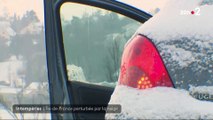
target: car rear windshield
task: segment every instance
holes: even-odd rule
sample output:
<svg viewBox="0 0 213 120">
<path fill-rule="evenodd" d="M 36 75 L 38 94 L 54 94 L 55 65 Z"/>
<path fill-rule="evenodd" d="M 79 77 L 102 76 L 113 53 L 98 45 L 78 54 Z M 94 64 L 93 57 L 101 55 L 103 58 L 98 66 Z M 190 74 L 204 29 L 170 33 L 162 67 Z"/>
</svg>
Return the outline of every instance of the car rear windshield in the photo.
<svg viewBox="0 0 213 120">
<path fill-rule="evenodd" d="M 172 78 L 174 85 L 179 88 L 188 88 L 190 85 L 195 86 L 213 86 L 213 76 L 212 72 L 213 58 L 213 46 L 212 41 L 205 41 L 197 39 L 182 38 L 180 39 L 169 41 L 164 41 L 160 42 L 157 46 L 163 59 L 171 78 Z"/>
<path fill-rule="evenodd" d="M 212 10 L 213 12 L 213 5 L 209 2 L 191 1 L 180 0 L 176 1 L 169 1 L 164 8 L 149 20 L 140 28 L 139 33 L 145 35 L 154 42 L 160 53 L 171 77 L 173 81 L 175 86 L 179 88 L 185 88 L 187 89 L 190 85 L 195 86 L 213 86 L 213 32 L 212 34 L 213 28 L 212 20 L 208 19 L 213 17 Z"/>
</svg>

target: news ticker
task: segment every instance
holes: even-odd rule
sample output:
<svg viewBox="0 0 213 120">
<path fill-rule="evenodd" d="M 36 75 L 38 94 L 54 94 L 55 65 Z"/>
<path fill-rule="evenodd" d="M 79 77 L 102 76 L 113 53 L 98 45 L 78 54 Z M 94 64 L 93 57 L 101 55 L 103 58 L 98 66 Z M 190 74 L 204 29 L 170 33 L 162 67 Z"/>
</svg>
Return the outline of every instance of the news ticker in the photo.
<svg viewBox="0 0 213 120">
<path fill-rule="evenodd" d="M 108 105 L 38 105 L 20 104 L 16 104 L 14 105 L 13 106 L 13 112 L 16 113 L 51 113 L 49 112 L 54 113 L 106 113 L 104 112 L 111 113 L 120 113 L 121 111 L 121 105 L 117 104 L 110 105 L 106 106 Z"/>
</svg>

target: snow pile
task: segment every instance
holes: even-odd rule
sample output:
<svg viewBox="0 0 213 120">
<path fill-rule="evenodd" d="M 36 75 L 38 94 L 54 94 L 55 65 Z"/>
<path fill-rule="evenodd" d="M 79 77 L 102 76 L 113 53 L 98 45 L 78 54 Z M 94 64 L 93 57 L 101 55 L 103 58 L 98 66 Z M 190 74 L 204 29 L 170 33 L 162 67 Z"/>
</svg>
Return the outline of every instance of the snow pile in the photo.
<svg viewBox="0 0 213 120">
<path fill-rule="evenodd" d="M 67 65 L 68 79 L 69 80 L 79 81 L 86 82 L 86 79 L 82 68 L 72 64 L 73 65 Z"/>
<path fill-rule="evenodd" d="M 117 83 L 118 82 L 109 82 L 105 81 L 99 82 L 91 82 L 85 79 L 87 78 L 85 76 L 82 68 L 72 64 L 73 65 L 67 65 L 68 79 L 68 80 L 73 81 L 77 81 L 85 83 L 98 85 L 111 87 L 115 87 Z"/>
<path fill-rule="evenodd" d="M 200 101 L 191 97 L 187 91 L 183 90 L 173 89 L 175 88 L 160 87 L 152 88 L 144 90 L 139 90 L 135 88 L 131 88 L 126 86 L 118 85 L 115 89 L 110 101 L 109 104 L 120 104 L 122 108 L 121 113 L 107 113 L 105 117 L 107 119 L 213 119 L 213 103 L 211 102 Z"/>
</svg>

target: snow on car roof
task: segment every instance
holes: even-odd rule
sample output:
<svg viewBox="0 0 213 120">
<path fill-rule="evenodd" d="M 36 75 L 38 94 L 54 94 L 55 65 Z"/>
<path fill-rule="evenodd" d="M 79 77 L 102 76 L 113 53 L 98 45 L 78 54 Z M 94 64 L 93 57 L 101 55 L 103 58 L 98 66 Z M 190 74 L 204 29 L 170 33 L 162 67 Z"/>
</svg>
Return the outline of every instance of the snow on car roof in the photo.
<svg viewBox="0 0 213 120">
<path fill-rule="evenodd" d="M 204 5 L 200 6 L 200 3 L 204 0 L 170 0 L 160 12 L 153 17 L 147 22 L 143 24 L 141 28 L 137 32 L 145 35 L 151 39 L 155 41 L 173 40 L 178 39 L 184 37 L 193 38 L 197 39 L 208 40 L 213 38 L 213 26 L 212 21 L 213 15 L 212 10 L 213 12 L 213 6 L 211 5 Z"/>
<path fill-rule="evenodd" d="M 213 119 L 213 104 L 212 102 L 200 101 L 190 96 L 188 92 L 184 90 L 180 90 L 172 88 L 166 87 L 161 87 L 151 88 L 143 90 L 140 90 L 133 88 L 121 85 L 118 85 L 115 89 L 110 101 L 109 104 L 119 104 L 122 106 L 121 113 L 111 114 L 112 113 L 107 113 L 105 117 L 107 119 Z"/>
</svg>

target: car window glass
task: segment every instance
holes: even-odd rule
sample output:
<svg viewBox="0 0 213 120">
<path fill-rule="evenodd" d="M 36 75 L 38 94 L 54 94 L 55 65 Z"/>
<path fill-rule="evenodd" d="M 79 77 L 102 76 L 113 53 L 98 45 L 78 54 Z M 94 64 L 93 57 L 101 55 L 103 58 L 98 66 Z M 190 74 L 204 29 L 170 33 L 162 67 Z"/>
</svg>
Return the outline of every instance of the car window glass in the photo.
<svg viewBox="0 0 213 120">
<path fill-rule="evenodd" d="M 65 50 L 65 54 L 67 66 L 68 79 L 72 81 L 79 81 L 93 84 L 97 84 L 107 86 L 115 86 L 118 79 L 119 70 L 120 66 L 120 61 L 124 45 L 131 37 L 141 24 L 134 20 L 119 14 L 109 11 L 95 7 L 80 4 L 72 3 L 66 3 L 62 5 L 60 12 L 61 14 L 61 19 L 63 34 L 63 41 Z"/>
<path fill-rule="evenodd" d="M 30 105 L 41 104 L 49 104 L 49 94 L 47 73 L 46 54 L 45 50 L 44 27 L 43 0 L 15 0 L 17 1 L 0 0 L 0 50 L 0 119 L 5 119 L 10 116 L 5 116 L 5 111 L 9 111 L 11 113 L 14 104 L 26 104 Z M 40 113 L 12 113 L 19 119 L 50 119 L 50 114 Z"/>
</svg>

